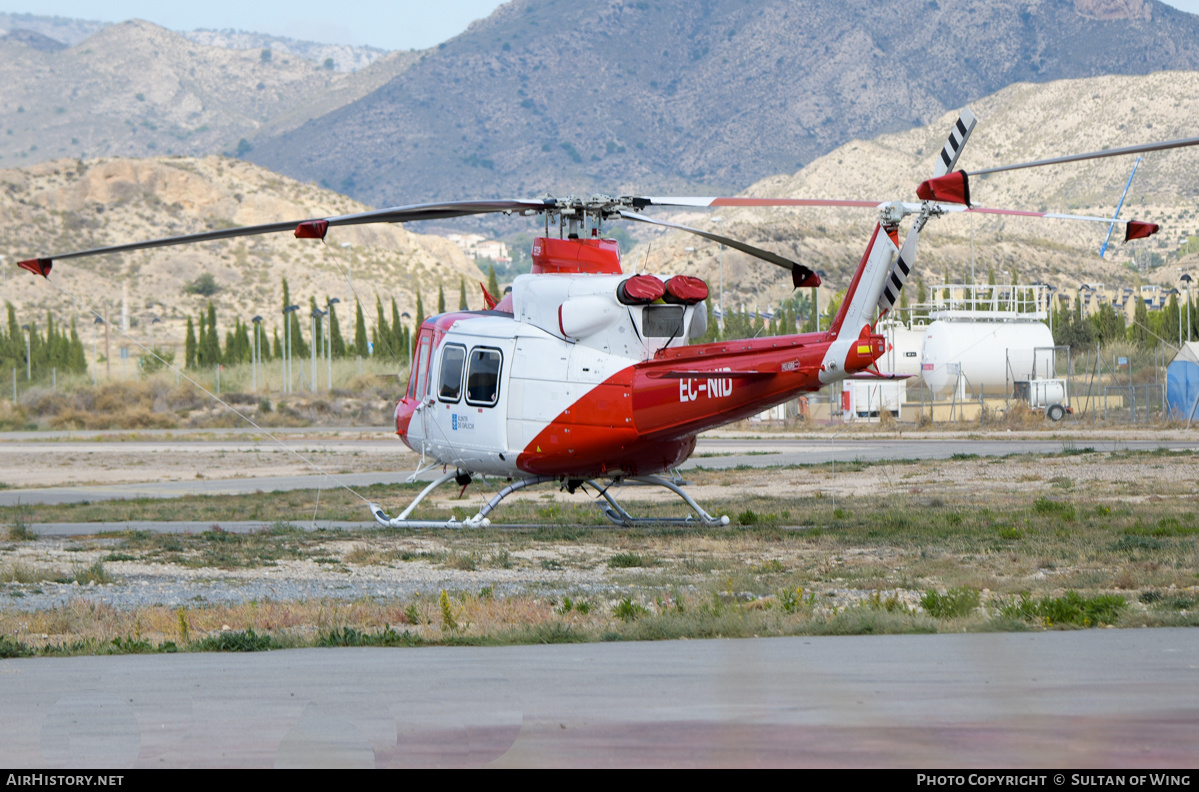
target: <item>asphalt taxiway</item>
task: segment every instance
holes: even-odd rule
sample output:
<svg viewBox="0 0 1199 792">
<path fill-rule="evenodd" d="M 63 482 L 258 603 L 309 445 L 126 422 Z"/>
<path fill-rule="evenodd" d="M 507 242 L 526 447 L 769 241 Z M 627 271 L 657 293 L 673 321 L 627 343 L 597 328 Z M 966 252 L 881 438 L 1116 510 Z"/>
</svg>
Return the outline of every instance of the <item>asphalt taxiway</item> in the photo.
<svg viewBox="0 0 1199 792">
<path fill-rule="evenodd" d="M 1030 633 L 779 638 L 497 647 L 290 650 L 257 654 L 201 654 L 0 660 L 0 765 L 12 768 L 231 767 L 613 766 L 1044 767 L 1195 767 L 1199 756 L 1199 630 L 1129 629 Z"/>
</svg>

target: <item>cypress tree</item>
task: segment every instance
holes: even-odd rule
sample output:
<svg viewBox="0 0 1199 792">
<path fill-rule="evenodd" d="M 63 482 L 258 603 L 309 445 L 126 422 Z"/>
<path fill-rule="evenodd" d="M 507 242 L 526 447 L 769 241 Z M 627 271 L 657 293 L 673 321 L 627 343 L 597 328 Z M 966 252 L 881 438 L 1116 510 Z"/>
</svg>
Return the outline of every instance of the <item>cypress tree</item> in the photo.
<svg viewBox="0 0 1199 792">
<path fill-rule="evenodd" d="M 293 359 L 300 357 L 307 357 L 309 354 L 309 347 L 304 339 L 299 318 L 299 310 L 289 313 L 291 328 L 291 337 L 292 355 Z"/>
<path fill-rule="evenodd" d="M 87 364 L 85 352 L 81 341 L 77 332 L 76 320 L 73 315 L 71 323 L 70 338 L 70 344 L 71 352 L 69 366 L 70 370 L 79 373 L 86 373 L 87 369 Z"/>
<path fill-rule="evenodd" d="M 390 302 L 391 314 L 391 330 L 392 346 L 395 359 L 400 360 L 406 359 L 407 352 L 405 334 L 395 297 L 392 297 Z"/>
<path fill-rule="evenodd" d="M 443 286 L 439 281 L 438 294 L 438 314 L 444 314 L 446 311 L 446 306 L 445 295 Z"/>
<path fill-rule="evenodd" d="M 185 368 L 190 370 L 197 368 L 197 342 L 194 325 L 190 315 L 187 320 L 185 343 Z"/>
<path fill-rule="evenodd" d="M 375 338 L 375 355 L 381 355 L 388 359 L 395 358 L 391 335 L 391 329 L 386 319 L 380 297 L 376 294 L 376 305 L 377 319 L 373 334 Z"/>
<path fill-rule="evenodd" d="M 464 277 L 460 277 L 460 289 L 459 310 L 469 310 L 467 303 L 465 283 Z"/>
<path fill-rule="evenodd" d="M 212 366 L 219 365 L 222 359 L 221 357 L 220 338 L 218 334 L 216 312 L 214 304 L 209 302 L 207 308 L 207 332 L 202 347 L 205 351 L 205 366 Z"/>
<path fill-rule="evenodd" d="M 335 305 L 329 303 L 329 316 L 328 316 L 330 340 L 331 355 L 336 358 L 342 358 L 346 356 L 346 345 L 341 333 L 336 313 Z M 326 301 L 328 305 L 328 297 Z"/>
<path fill-rule="evenodd" d="M 498 284 L 498 279 L 493 265 L 489 265 L 489 271 L 487 287 L 488 292 L 498 301 L 502 299 L 502 295 Z"/>
<path fill-rule="evenodd" d="M 198 319 L 198 338 L 196 356 L 196 362 L 197 368 L 203 368 L 210 364 L 207 359 L 208 349 L 206 323 L 206 314 L 201 309 Z"/>
<path fill-rule="evenodd" d="M 416 292 L 416 317 L 414 325 L 414 328 L 418 329 L 422 326 L 425 319 L 425 314 L 421 295 L 419 289 Z"/>
<path fill-rule="evenodd" d="M 252 361 L 253 355 L 253 349 L 250 334 L 249 326 L 238 318 L 237 327 L 235 333 L 235 342 L 237 350 L 237 362 L 242 363 L 247 363 Z"/>
<path fill-rule="evenodd" d="M 360 303 L 356 298 L 356 311 L 354 345 L 355 351 L 358 356 L 364 357 L 368 356 L 369 352 L 368 340 L 363 311 Z"/>
</svg>

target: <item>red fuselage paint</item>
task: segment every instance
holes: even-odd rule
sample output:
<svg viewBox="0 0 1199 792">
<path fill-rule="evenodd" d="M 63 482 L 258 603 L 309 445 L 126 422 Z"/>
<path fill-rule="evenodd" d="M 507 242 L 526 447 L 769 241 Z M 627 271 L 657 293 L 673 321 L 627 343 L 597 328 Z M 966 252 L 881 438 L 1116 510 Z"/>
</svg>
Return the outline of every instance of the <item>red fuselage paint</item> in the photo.
<svg viewBox="0 0 1199 792">
<path fill-rule="evenodd" d="M 628 367 L 592 389 L 551 422 L 519 455 L 516 465 L 528 473 L 542 475 L 603 476 L 619 470 L 628 475 L 644 475 L 670 469 L 685 461 L 694 449 L 698 433 L 748 417 L 805 392 L 813 392 L 823 387 L 818 377 L 819 367 L 832 339 L 828 332 L 727 342 L 666 349 L 654 359 Z M 847 371 L 863 370 L 884 354 L 885 337 L 865 334 L 846 362 Z M 679 372 L 696 372 L 694 376 L 678 376 Z"/>
</svg>

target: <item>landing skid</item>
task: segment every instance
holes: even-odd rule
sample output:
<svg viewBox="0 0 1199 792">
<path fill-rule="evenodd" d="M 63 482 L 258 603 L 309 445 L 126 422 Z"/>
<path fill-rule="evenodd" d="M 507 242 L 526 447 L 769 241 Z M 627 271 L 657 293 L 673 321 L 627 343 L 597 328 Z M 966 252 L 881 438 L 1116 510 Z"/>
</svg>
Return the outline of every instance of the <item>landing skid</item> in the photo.
<svg viewBox="0 0 1199 792">
<path fill-rule="evenodd" d="M 709 527 L 729 525 L 728 516 L 712 517 L 675 483 L 655 476 L 644 476 L 623 479 L 604 488 L 593 480 L 568 482 L 571 493 L 578 484 L 588 484 L 609 504 L 602 509 L 605 516 L 615 524 L 627 527 L 658 525 L 701 525 Z M 452 480 L 462 481 L 463 473 L 456 471 L 444 475 L 432 482 L 396 518 L 390 518 L 379 504 L 370 503 L 369 507 L 375 520 L 384 527 L 400 529 L 405 528 L 486 528 L 492 523 L 487 516 L 510 494 L 524 488 L 544 483 L 562 481 L 554 477 L 535 476 L 514 481 L 502 489 L 472 517 L 460 521 L 452 518 L 445 521 L 424 521 L 407 519 L 419 504 L 436 488 Z M 627 512 L 611 494 L 610 489 L 618 484 L 624 485 L 665 487 L 681 497 L 696 514 L 685 518 L 635 518 Z"/>
</svg>

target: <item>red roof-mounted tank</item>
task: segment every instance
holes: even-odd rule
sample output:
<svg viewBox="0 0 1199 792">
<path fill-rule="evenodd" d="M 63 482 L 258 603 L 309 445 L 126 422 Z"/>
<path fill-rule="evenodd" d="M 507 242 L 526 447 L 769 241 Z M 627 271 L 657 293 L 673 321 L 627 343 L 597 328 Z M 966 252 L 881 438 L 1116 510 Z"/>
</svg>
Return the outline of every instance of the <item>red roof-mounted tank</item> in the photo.
<svg viewBox="0 0 1199 792">
<path fill-rule="evenodd" d="M 604 274 L 621 274 L 618 244 L 615 240 L 590 238 L 576 239 L 535 238 L 532 247 L 532 274 L 579 273 Z"/>
</svg>

